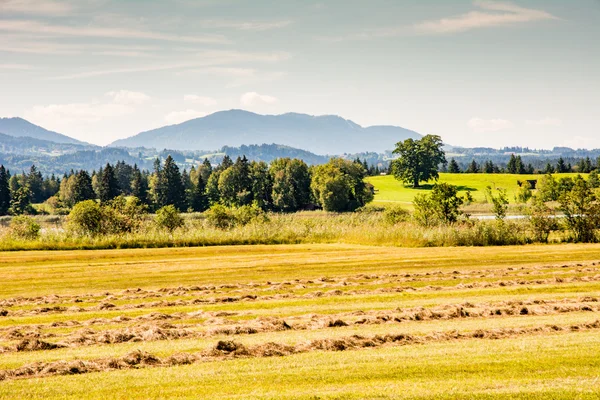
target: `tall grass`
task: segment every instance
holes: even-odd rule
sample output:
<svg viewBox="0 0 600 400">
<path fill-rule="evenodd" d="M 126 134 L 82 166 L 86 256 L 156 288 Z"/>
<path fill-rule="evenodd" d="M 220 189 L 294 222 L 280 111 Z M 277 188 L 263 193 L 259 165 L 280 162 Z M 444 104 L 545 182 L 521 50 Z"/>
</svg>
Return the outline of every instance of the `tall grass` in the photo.
<svg viewBox="0 0 600 400">
<path fill-rule="evenodd" d="M 383 212 L 372 211 L 341 214 L 321 212 L 304 212 L 293 214 L 270 214 L 266 220 L 255 221 L 243 226 L 237 226 L 230 229 L 220 229 L 210 225 L 202 214 L 186 214 L 185 226 L 172 232 L 156 228 L 150 216 L 136 232 L 117 235 L 77 236 L 63 228 L 64 219 L 40 220 L 43 229 L 39 238 L 32 240 L 21 239 L 13 235 L 8 227 L 0 227 L 0 251 L 142 248 L 208 246 L 223 245 L 337 243 L 411 247 L 512 245 L 532 243 L 533 239 L 527 221 L 467 221 L 447 226 L 424 228 L 409 220 L 393 224 L 386 220 Z"/>
</svg>

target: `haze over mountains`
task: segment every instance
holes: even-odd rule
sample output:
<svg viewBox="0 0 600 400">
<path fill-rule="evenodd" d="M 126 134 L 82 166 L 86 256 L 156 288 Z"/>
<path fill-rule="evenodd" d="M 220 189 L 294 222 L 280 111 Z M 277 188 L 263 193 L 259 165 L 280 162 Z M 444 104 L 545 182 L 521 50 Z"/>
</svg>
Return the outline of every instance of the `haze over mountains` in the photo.
<svg viewBox="0 0 600 400">
<path fill-rule="evenodd" d="M 419 139 L 422 135 L 404 128 L 393 126 L 380 126 L 364 127 L 338 116 L 313 116 L 296 113 L 290 113 L 279 115 L 263 115 L 241 110 L 230 110 L 218 112 L 204 117 L 191 120 L 175 125 L 168 126 L 140 133 L 132 137 L 115 141 L 109 146 L 130 147 L 151 147 L 159 149 L 166 148 L 180 150 L 218 149 L 224 146 L 234 146 L 275 143 L 305 150 L 318 154 L 336 154 L 368 152 L 382 152 L 393 149 L 397 142 L 410 138 Z"/>
</svg>

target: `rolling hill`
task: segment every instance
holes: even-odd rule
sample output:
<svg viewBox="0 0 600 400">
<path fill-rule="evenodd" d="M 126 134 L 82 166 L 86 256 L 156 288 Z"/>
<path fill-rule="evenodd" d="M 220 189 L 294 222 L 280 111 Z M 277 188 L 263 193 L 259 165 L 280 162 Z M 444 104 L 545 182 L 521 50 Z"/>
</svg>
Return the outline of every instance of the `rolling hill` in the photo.
<svg viewBox="0 0 600 400">
<path fill-rule="evenodd" d="M 26 137 L 58 143 L 86 145 L 88 144 L 59 133 L 47 130 L 24 119 L 16 117 L 14 118 L 0 118 L 0 132 L 15 137 Z"/>
<path fill-rule="evenodd" d="M 230 110 L 215 113 L 208 116 L 187 121 L 180 124 L 168 126 L 140 133 L 132 137 L 116 141 L 110 146 L 121 147 L 153 147 L 158 149 L 167 148 L 181 150 L 217 149 L 226 146 L 238 147 L 244 145 L 276 143 L 309 151 L 318 154 L 358 153 L 368 151 L 382 152 L 392 149 L 397 142 L 409 138 L 421 138 L 420 134 L 400 127 L 392 126 L 374 126 L 365 128 L 349 120 L 336 116 L 312 116 L 304 114 L 290 113 L 279 115 L 263 115 L 241 110 Z"/>
</svg>

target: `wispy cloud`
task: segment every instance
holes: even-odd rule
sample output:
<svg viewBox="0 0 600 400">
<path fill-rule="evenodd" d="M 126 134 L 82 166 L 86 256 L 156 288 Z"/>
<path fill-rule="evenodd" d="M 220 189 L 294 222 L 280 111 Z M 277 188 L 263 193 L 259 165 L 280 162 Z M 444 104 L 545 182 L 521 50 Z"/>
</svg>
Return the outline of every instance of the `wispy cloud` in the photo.
<svg viewBox="0 0 600 400">
<path fill-rule="evenodd" d="M 257 31 L 257 32 L 283 28 L 288 26 L 293 23 L 291 20 L 269 21 L 244 21 L 222 20 L 205 20 L 201 22 L 202 26 L 210 28 L 218 28 L 233 29 L 245 31 Z"/>
<path fill-rule="evenodd" d="M 402 36 L 427 35 L 437 35 L 457 33 L 478 29 L 507 26 L 547 20 L 555 20 L 559 18 L 543 10 L 525 8 L 511 3 L 491 1 L 475 1 L 473 5 L 479 9 L 455 16 L 419 22 L 412 25 L 379 27 L 367 29 L 340 36 L 319 38 L 324 41 L 335 42 L 350 40 L 362 40 Z"/>
<path fill-rule="evenodd" d="M 514 125 L 511 121 L 503 119 L 484 119 L 476 117 L 471 119 L 466 123 L 468 127 L 475 132 L 479 133 L 492 132 L 496 132 L 514 128 Z"/>
<path fill-rule="evenodd" d="M 18 14 L 44 15 L 51 16 L 62 16 L 70 14 L 73 10 L 72 4 L 63 1 L 43 0 L 0 0 L 0 13 L 5 14 L 11 13 Z"/>
<path fill-rule="evenodd" d="M 88 71 L 67 75 L 50 78 L 52 80 L 61 80 L 78 79 L 117 74 L 135 73 L 159 71 L 172 70 L 182 70 L 221 65 L 234 64 L 242 62 L 276 62 L 288 59 L 290 57 L 289 53 L 283 53 L 279 52 L 273 53 L 258 53 L 231 51 L 206 51 L 197 53 L 194 58 L 200 61 L 196 61 L 136 66 L 111 69 L 105 69 Z"/>
<path fill-rule="evenodd" d="M 240 103 L 245 106 L 252 106 L 264 104 L 273 104 L 278 102 L 279 100 L 275 97 L 267 95 L 263 95 L 256 92 L 248 92 L 243 94 L 240 98 Z"/>
<path fill-rule="evenodd" d="M 31 54 L 54 55 L 74 55 L 78 54 L 101 55 L 128 57 L 154 57 L 160 48 L 155 46 L 125 45 L 88 43 L 82 44 L 64 43 L 49 41 L 45 38 L 38 39 L 27 37 L 22 37 L 18 35 L 12 36 L 6 35 L 4 43 L 0 43 L 0 52 Z"/>
<path fill-rule="evenodd" d="M 121 39 L 125 40 L 130 39 L 142 39 L 177 42 L 188 43 L 201 43 L 226 44 L 230 42 L 222 35 L 211 34 L 198 35 L 194 36 L 173 34 L 134 29 L 116 27 L 55 25 L 45 23 L 33 20 L 6 20 L 0 20 L 0 30 L 9 32 L 40 33 L 58 36 L 87 37 L 91 37 Z"/>
<path fill-rule="evenodd" d="M 134 105 L 138 105 L 143 104 L 151 100 L 150 96 L 144 93 L 140 92 L 125 90 L 119 90 L 117 91 L 111 91 L 105 94 L 106 97 L 111 98 L 113 102 L 117 104 Z"/>
<path fill-rule="evenodd" d="M 415 32 L 423 34 L 445 34 L 450 33 L 463 32 L 475 29 L 503 26 L 546 20 L 552 20 L 558 18 L 545 11 L 521 7 L 512 3 L 508 3 L 489 1 L 476 1 L 474 4 L 483 11 L 472 11 L 458 16 L 422 22 L 414 26 Z"/>
</svg>

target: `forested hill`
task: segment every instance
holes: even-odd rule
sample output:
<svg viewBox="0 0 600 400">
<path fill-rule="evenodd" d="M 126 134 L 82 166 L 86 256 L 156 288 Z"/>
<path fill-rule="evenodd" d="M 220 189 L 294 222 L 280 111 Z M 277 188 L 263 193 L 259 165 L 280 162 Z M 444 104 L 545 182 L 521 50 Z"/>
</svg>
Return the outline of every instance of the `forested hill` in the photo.
<svg viewBox="0 0 600 400">
<path fill-rule="evenodd" d="M 98 148 L 98 146 L 89 145 L 81 143 L 59 143 L 47 140 L 38 139 L 30 137 L 16 137 L 0 133 L 0 153 L 8 154 L 31 155 L 37 156 L 40 155 L 57 155 L 84 150 L 88 150 Z"/>
<path fill-rule="evenodd" d="M 392 126 L 374 126 L 366 128 L 338 116 L 313 116 L 304 114 L 290 113 L 279 115 L 262 115 L 240 110 L 228 110 L 219 112 L 175 125 L 167 126 L 138 134 L 132 137 L 114 142 L 111 146 L 168 148 L 183 150 L 217 149 L 225 146 L 236 147 L 255 144 L 276 143 L 305 150 L 320 155 L 367 152 L 365 151 L 382 152 L 393 149 L 396 142 L 410 138 L 420 139 L 420 134 L 400 127 Z"/>
<path fill-rule="evenodd" d="M 0 118 L 0 131 L 1 133 L 15 137 L 26 137 L 66 144 L 75 144 L 86 145 L 87 143 L 82 142 L 62 134 L 45 129 L 21 118 Z"/>
</svg>

